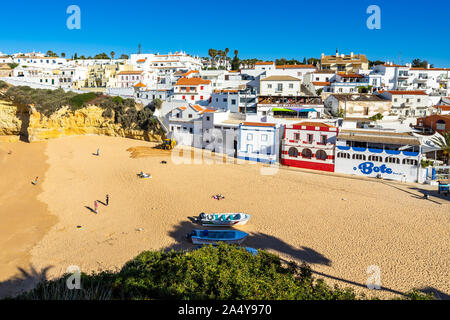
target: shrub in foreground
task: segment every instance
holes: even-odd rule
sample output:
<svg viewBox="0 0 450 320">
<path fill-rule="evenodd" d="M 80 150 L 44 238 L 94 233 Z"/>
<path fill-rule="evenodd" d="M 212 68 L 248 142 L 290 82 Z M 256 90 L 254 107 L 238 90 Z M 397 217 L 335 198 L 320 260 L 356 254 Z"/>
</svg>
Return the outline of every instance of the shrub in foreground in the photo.
<svg viewBox="0 0 450 320">
<path fill-rule="evenodd" d="M 351 300 L 365 297 L 356 295 L 353 290 L 328 286 L 323 280 L 314 278 L 308 266 L 304 265 L 298 268 L 293 262 L 285 266 L 278 256 L 262 251 L 255 256 L 240 247 L 225 245 L 215 247 L 211 246 L 188 252 L 180 251 L 161 252 L 153 251 L 144 252 L 129 262 L 117 273 L 102 273 L 90 275 L 82 275 L 81 282 L 82 290 L 69 290 L 66 286 L 67 275 L 59 280 L 43 282 L 35 289 L 18 297 L 18 299 L 63 299 L 67 300 L 78 299 L 190 299 L 267 300 Z M 406 299 L 429 299 L 432 298 L 415 291 Z"/>
</svg>

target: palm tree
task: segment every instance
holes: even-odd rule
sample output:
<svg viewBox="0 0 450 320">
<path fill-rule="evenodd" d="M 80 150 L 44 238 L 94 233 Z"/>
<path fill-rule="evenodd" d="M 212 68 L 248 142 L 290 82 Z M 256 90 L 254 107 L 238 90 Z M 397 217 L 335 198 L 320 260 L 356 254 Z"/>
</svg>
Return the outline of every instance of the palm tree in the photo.
<svg viewBox="0 0 450 320">
<path fill-rule="evenodd" d="M 449 165 L 450 163 L 450 130 L 445 131 L 447 132 L 442 132 L 441 135 L 442 137 L 437 136 L 432 138 L 431 141 L 437 145 L 439 147 L 440 147 L 446 160 L 446 164 Z"/>
<path fill-rule="evenodd" d="M 111 59 L 114 60 L 115 52 L 113 51 L 111 51 L 110 56 L 111 54 Z"/>
<path fill-rule="evenodd" d="M 209 49 L 208 52 L 209 56 L 211 56 L 212 60 L 212 65 L 214 68 L 215 58 L 216 57 L 218 52 L 217 51 L 216 49 Z"/>
<path fill-rule="evenodd" d="M 228 57 L 227 57 L 230 50 L 228 49 L 230 48 L 225 48 L 225 55 L 226 61 L 228 61 Z"/>
<path fill-rule="evenodd" d="M 218 54 L 217 52 L 219 65 L 220 67 L 222 64 L 223 59 L 224 55 L 224 51 L 222 50 L 218 50 Z"/>
</svg>

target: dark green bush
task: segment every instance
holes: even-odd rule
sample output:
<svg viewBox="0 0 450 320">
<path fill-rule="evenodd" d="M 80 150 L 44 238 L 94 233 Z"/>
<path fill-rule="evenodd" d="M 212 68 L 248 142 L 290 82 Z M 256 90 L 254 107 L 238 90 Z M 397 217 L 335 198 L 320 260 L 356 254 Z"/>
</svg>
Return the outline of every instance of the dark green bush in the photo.
<svg viewBox="0 0 450 320">
<path fill-rule="evenodd" d="M 18 299 L 129 299 L 133 300 L 148 299 L 222 299 L 238 300 L 242 299 L 275 300 L 281 299 L 320 300 L 352 300 L 360 298 L 350 289 L 329 286 L 322 280 L 315 280 L 310 269 L 306 264 L 298 267 L 293 263 L 284 266 L 279 257 L 264 251 L 259 251 L 258 255 L 254 256 L 242 248 L 228 245 L 221 245 L 217 247 L 208 246 L 191 252 L 177 251 L 166 252 L 158 251 L 150 251 L 144 252 L 129 262 L 117 273 L 103 273 L 91 275 L 83 275 L 81 282 L 82 290 L 75 293 L 67 289 L 65 280 L 68 276 L 55 281 L 41 283 L 36 289 L 21 295 Z M 432 297 L 414 291 L 405 299 L 431 299 Z"/>
<path fill-rule="evenodd" d="M 5 82 L 0 80 L 0 89 L 3 89 L 8 88 L 8 84 Z"/>
<path fill-rule="evenodd" d="M 88 102 L 94 100 L 97 96 L 95 93 L 89 92 L 88 93 L 80 94 L 73 96 L 69 101 L 70 105 L 73 107 L 77 108 L 81 108 Z"/>
</svg>

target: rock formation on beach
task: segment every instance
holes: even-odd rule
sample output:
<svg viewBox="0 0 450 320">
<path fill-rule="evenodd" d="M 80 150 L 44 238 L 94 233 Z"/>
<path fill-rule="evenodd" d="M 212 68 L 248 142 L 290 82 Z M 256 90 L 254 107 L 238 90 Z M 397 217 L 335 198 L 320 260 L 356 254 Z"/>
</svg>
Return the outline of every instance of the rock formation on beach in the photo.
<svg viewBox="0 0 450 320">
<path fill-rule="evenodd" d="M 10 99 L 5 95 L 0 96 L 0 142 L 11 142 L 20 140 L 31 142 L 39 141 L 67 136 L 78 135 L 99 135 L 123 137 L 132 139 L 155 142 L 161 142 L 163 132 L 158 121 L 153 121 L 151 125 L 148 125 L 148 130 L 143 130 L 141 126 L 137 123 L 135 118 L 120 114 L 121 120 L 125 117 L 127 121 L 117 121 L 116 112 L 113 108 L 107 108 L 94 104 L 86 103 L 81 108 L 75 109 L 68 106 L 61 107 L 56 110 L 49 113 L 39 111 L 34 104 L 26 104 L 16 103 Z M 127 123 L 126 127 L 123 123 Z"/>
</svg>

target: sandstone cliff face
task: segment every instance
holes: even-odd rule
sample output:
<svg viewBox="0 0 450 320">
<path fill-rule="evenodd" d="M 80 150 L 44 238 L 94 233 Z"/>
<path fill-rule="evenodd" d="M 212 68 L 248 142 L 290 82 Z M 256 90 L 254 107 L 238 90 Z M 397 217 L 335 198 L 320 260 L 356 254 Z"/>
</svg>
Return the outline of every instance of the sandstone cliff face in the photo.
<svg viewBox="0 0 450 320">
<path fill-rule="evenodd" d="M 30 142 L 39 141 L 73 135 L 101 135 L 123 137 L 139 140 L 147 141 L 160 142 L 162 139 L 158 133 L 150 131 L 128 129 L 124 129 L 120 124 L 114 124 L 113 120 L 102 116 L 104 109 L 96 106 L 89 106 L 72 112 L 68 107 L 64 107 L 48 117 L 40 113 L 33 106 L 25 107 L 18 107 L 6 101 L 0 101 L 0 136 L 14 136 Z"/>
</svg>

